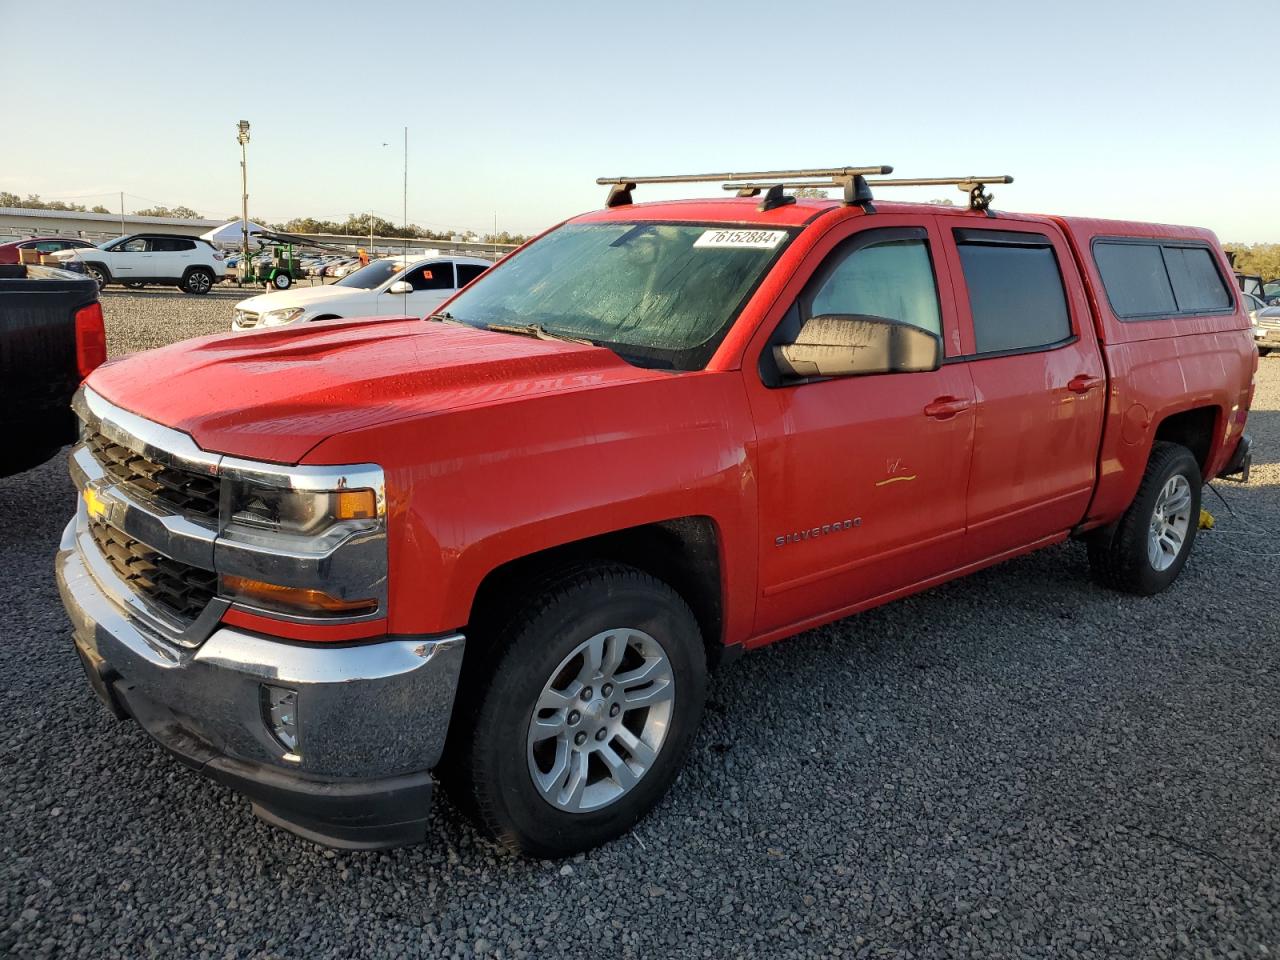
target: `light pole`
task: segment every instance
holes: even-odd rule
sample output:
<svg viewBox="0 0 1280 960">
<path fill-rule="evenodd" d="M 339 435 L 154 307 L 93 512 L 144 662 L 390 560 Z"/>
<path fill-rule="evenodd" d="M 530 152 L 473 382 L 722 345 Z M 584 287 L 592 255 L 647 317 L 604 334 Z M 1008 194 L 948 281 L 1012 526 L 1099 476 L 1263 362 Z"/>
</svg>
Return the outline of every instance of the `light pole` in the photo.
<svg viewBox="0 0 1280 960">
<path fill-rule="evenodd" d="M 241 147 L 242 157 L 241 165 L 242 173 L 242 253 L 239 270 L 241 283 L 243 284 L 248 263 L 248 237 L 247 214 L 248 207 L 247 180 L 247 156 L 246 147 L 250 139 L 250 125 L 248 121 L 242 119 L 238 124 L 237 141 Z"/>
</svg>

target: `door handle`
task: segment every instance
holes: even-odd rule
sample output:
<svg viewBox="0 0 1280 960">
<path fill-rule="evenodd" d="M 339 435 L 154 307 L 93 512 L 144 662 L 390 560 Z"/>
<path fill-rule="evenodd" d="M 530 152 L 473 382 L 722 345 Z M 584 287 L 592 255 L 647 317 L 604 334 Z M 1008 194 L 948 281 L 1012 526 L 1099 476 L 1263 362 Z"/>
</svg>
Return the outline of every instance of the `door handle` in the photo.
<svg viewBox="0 0 1280 960">
<path fill-rule="evenodd" d="M 971 404 L 970 400 L 948 396 L 938 398 L 926 405 L 923 412 L 928 417 L 938 419 L 948 419 L 969 408 Z"/>
<path fill-rule="evenodd" d="M 1103 382 L 1101 378 L 1085 374 L 1080 374 L 1071 379 L 1067 385 L 1067 389 L 1072 392 L 1078 394 L 1084 394 Z"/>
</svg>

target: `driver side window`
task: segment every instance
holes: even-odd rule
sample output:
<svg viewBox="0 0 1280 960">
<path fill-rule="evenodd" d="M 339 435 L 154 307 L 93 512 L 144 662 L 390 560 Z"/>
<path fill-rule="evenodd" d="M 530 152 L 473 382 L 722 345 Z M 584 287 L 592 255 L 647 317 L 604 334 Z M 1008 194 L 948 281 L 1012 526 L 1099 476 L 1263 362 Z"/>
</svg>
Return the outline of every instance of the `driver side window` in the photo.
<svg viewBox="0 0 1280 960">
<path fill-rule="evenodd" d="M 129 253 L 135 253 L 146 252 L 147 248 L 147 241 L 144 239 L 134 239 L 116 248 L 116 252 Z"/>
<path fill-rule="evenodd" d="M 925 239 L 893 239 L 857 247 L 824 269 L 825 274 L 810 295 L 801 299 L 804 318 L 832 314 L 855 314 L 886 318 L 908 323 L 940 336 L 942 332 L 938 295 L 927 243 Z"/>
<path fill-rule="evenodd" d="M 450 262 L 434 262 L 415 269 L 406 274 L 402 279 L 410 283 L 414 291 L 454 289 L 453 264 Z"/>
</svg>

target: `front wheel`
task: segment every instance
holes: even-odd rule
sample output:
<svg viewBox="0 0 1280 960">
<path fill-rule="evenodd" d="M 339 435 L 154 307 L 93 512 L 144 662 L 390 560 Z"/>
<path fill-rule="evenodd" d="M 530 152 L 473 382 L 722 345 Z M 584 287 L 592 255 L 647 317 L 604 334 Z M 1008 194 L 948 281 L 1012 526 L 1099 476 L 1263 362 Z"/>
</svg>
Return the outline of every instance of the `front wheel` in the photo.
<svg viewBox="0 0 1280 960">
<path fill-rule="evenodd" d="M 699 724 L 705 698 L 706 660 L 698 624 L 682 598 L 670 586 L 632 567 L 601 565 L 575 571 L 556 580 L 513 619 L 511 627 L 492 638 L 498 646 L 482 656 L 460 694 L 465 715 L 455 718 L 449 760 L 443 771 L 446 785 L 483 826 L 509 847 L 537 857 L 562 857 L 597 846 L 625 832 L 657 803 L 679 771 Z"/>
<path fill-rule="evenodd" d="M 1117 523 L 1094 532 L 1088 540 L 1088 554 L 1094 579 L 1106 586 L 1141 595 L 1152 595 L 1165 589 L 1177 578 L 1189 555 L 1199 525 L 1202 479 L 1197 460 L 1187 448 L 1171 442 L 1158 442 L 1154 447 L 1137 494 L 1129 508 Z"/>
<path fill-rule="evenodd" d="M 277 289 L 282 290 L 288 289 L 292 284 L 292 277 L 287 273 L 277 273 L 272 279 L 273 286 Z"/>
</svg>

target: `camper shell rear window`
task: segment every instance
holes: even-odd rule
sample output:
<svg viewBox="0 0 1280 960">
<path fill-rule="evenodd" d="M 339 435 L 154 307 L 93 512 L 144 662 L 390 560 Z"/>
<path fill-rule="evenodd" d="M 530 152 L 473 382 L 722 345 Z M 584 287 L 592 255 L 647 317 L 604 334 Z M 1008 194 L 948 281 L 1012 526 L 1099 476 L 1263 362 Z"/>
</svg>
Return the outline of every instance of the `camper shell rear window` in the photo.
<svg viewBox="0 0 1280 960">
<path fill-rule="evenodd" d="M 1235 301 L 1209 245 L 1195 242 L 1141 238 L 1095 238 L 1092 244 L 1092 253 L 1112 310 L 1119 319 L 1129 320 L 1230 313 L 1235 310 Z"/>
</svg>

